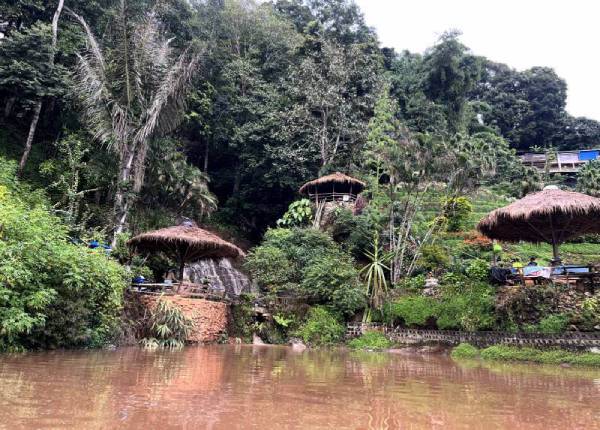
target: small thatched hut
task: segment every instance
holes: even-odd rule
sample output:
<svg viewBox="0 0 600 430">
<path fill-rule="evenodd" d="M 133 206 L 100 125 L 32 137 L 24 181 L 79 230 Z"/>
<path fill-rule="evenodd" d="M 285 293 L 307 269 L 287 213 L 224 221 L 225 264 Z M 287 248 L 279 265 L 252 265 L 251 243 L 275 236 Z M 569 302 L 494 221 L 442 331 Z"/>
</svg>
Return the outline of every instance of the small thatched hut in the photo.
<svg viewBox="0 0 600 430">
<path fill-rule="evenodd" d="M 489 238 L 510 242 L 526 241 L 536 243 L 544 242 L 552 244 L 555 261 L 559 261 L 558 246 L 569 239 L 586 234 L 600 233 L 600 199 L 585 194 L 557 189 L 546 189 L 539 192 L 533 193 L 505 207 L 494 210 L 478 223 L 477 229 Z"/>
<path fill-rule="evenodd" d="M 161 252 L 179 261 L 179 268 L 180 280 L 183 280 L 185 264 L 191 262 L 211 258 L 237 258 L 245 255 L 243 251 L 232 243 L 226 241 L 214 234 L 188 222 L 178 226 L 174 226 L 140 234 L 134 237 L 128 241 L 128 246 L 135 251 L 148 253 Z"/>
<path fill-rule="evenodd" d="M 365 183 L 357 179 L 339 172 L 337 172 L 305 183 L 299 190 L 300 193 L 307 196 L 314 202 L 337 201 L 354 202 L 358 196 L 365 188 Z"/>
</svg>

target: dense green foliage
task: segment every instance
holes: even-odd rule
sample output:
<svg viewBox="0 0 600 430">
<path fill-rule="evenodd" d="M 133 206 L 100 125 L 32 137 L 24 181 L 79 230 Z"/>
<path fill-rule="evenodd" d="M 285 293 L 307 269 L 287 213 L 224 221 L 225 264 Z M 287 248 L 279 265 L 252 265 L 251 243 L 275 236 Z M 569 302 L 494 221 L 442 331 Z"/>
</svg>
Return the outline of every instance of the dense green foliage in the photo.
<svg viewBox="0 0 600 430">
<path fill-rule="evenodd" d="M 391 347 L 392 344 L 383 333 L 376 331 L 370 331 L 365 333 L 359 337 L 351 340 L 348 344 L 349 347 L 355 349 L 382 350 Z"/>
<path fill-rule="evenodd" d="M 443 330 L 452 329 L 459 329 L 469 331 L 491 329 L 495 325 L 494 305 L 493 307 L 494 296 L 492 288 L 487 284 L 476 278 L 453 274 L 446 275 L 442 282 L 440 294 L 435 297 L 430 297 L 411 294 L 402 296 L 384 306 L 383 317 L 387 322 L 401 323 L 411 327 L 436 327 Z"/>
<path fill-rule="evenodd" d="M 297 335 L 306 343 L 312 346 L 323 346 L 332 345 L 340 342 L 343 338 L 345 332 L 345 328 L 338 318 L 324 307 L 316 307 L 310 309 L 306 319 L 297 331 Z"/>
<path fill-rule="evenodd" d="M 9 140 L 2 142 L 2 152 L 17 158 L 31 126 L 32 107 L 42 99 L 41 119 L 35 131 L 33 150 L 25 171 L 26 176 L 47 185 L 56 179 L 38 174 L 41 163 L 58 164 L 63 158 L 55 136 L 74 133 L 85 145 L 85 152 L 80 158 L 79 181 L 72 181 L 69 192 L 80 200 L 71 217 L 80 226 L 109 233 L 119 221 L 110 216 L 114 210 L 130 212 L 129 228 L 133 230 L 167 224 L 180 214 L 200 218 L 214 203 L 206 190 L 207 180 L 220 205 L 213 222 L 232 224 L 254 241 L 283 214 L 302 183 L 318 174 L 361 165 L 365 140 L 394 141 L 398 124 L 417 134 L 433 154 L 442 154 L 436 147 L 442 141 L 467 149 L 479 165 L 484 159 L 477 154 L 485 147 L 526 149 L 546 145 L 571 149 L 593 145 L 600 137 L 599 123 L 585 118 L 572 118 L 565 112 L 566 84 L 551 69 L 540 67 L 519 71 L 472 54 L 455 31 L 446 33 L 423 55 L 378 47 L 377 35 L 366 24 L 359 8 L 348 0 L 280 0 L 269 4 L 233 0 L 204 2 L 136 0 L 117 1 L 105 0 L 67 5 L 89 26 L 85 30 L 70 12 L 63 11 L 58 24 L 57 52 L 52 52 L 50 24 L 56 6 L 51 2 L 14 2 L 0 12 L 6 36 L 0 45 L 0 99 L 4 100 L 0 120 Z M 186 105 L 162 103 L 155 96 L 158 83 L 174 83 L 176 76 L 168 74 L 170 59 L 199 50 L 203 53 L 186 95 Z M 530 185 L 531 175 L 506 158 L 495 184 L 506 183 L 516 195 L 522 192 L 520 184 Z M 118 124 L 130 124 L 112 132 L 95 107 L 108 106 Z M 163 39 L 171 41 L 170 56 L 157 53 Z M 157 129 L 135 134 L 150 117 Z M 122 161 L 135 154 L 131 172 L 123 170 Z M 160 60 L 161 67 L 147 68 L 146 58 Z M 98 50 L 88 50 L 91 34 L 95 36 Z M 156 138 L 181 123 L 166 140 Z M 389 101 L 380 101 L 384 86 L 389 92 Z M 98 74 L 100 54 L 107 66 Z M 117 115 L 116 107 L 125 107 L 126 116 Z M 154 101 L 158 101 L 153 112 L 144 110 Z M 127 207 L 115 203 L 120 194 Z M 146 34 L 146 45 L 135 35 Z M 103 92 L 89 92 L 91 84 Z M 56 203 L 65 196 L 53 193 Z M 407 162 L 406 171 L 416 172 Z M 138 76 L 135 86 L 130 75 Z"/>
<path fill-rule="evenodd" d="M 56 216 L 52 215 L 42 193 L 34 193 L 27 187 L 14 180 L 15 164 L 0 159 L 0 218 L 2 222 L 0 246 L 0 349 L 20 349 L 24 347 L 39 347 L 50 348 L 100 345 L 112 340 L 118 329 L 118 319 L 122 302 L 122 293 L 126 283 L 125 271 L 121 266 L 104 255 L 103 250 L 92 250 L 70 243 L 67 234 L 67 229 Z"/>
<path fill-rule="evenodd" d="M 342 250 L 327 234 L 312 228 L 300 229 L 302 228 L 284 229 L 279 228 L 267 231 L 263 243 L 251 251 L 246 260 L 245 266 L 263 289 L 272 293 L 293 293 L 305 298 L 309 303 L 325 305 L 345 315 L 351 315 L 365 305 L 365 295 L 358 278 L 358 272 L 351 257 Z"/>
</svg>

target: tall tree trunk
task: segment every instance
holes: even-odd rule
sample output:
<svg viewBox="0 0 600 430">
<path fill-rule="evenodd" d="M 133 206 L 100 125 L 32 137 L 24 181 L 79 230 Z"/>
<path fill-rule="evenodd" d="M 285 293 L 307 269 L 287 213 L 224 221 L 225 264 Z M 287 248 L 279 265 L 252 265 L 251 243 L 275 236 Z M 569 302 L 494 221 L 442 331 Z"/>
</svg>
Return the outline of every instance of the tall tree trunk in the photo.
<svg viewBox="0 0 600 430">
<path fill-rule="evenodd" d="M 18 175 L 21 176 L 28 159 L 31 149 L 33 141 L 40 115 L 42 106 L 42 98 L 37 103 L 34 112 L 23 154 L 19 164 Z M 56 46 L 57 44 L 58 22 L 64 5 L 64 0 L 59 0 L 59 1 L 52 20 L 52 46 L 49 61 L 51 68 L 54 66 Z"/>
<path fill-rule="evenodd" d="M 33 141 L 40 115 L 42 107 L 42 102 L 43 101 L 39 100 L 36 105 L 33 114 L 32 120 L 29 131 L 23 154 L 20 161 L 18 171 L 18 176 L 21 176 L 22 174 L 30 153 Z"/>
<path fill-rule="evenodd" d="M 203 172 L 206 173 L 207 173 L 208 169 L 208 165 L 209 149 L 210 138 L 207 138 L 206 141 L 204 157 L 203 163 Z"/>
<path fill-rule="evenodd" d="M 112 241 L 112 247 L 116 245 L 118 235 L 122 233 L 125 229 L 131 199 L 130 194 L 132 166 L 135 158 L 135 148 L 129 147 L 128 148 L 122 159 L 118 179 L 118 183 L 116 188 L 114 204 L 114 229 Z"/>
<path fill-rule="evenodd" d="M 13 107 L 16 100 L 16 97 L 10 97 L 8 98 L 7 98 L 4 109 L 4 117 L 7 118 L 9 117 Z"/>
</svg>

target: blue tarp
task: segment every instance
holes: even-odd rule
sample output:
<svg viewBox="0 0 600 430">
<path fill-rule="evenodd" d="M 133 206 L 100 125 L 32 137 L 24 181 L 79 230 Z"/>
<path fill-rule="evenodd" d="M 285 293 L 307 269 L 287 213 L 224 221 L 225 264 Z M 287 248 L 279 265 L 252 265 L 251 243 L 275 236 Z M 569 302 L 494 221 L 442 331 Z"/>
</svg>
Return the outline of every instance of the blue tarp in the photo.
<svg viewBox="0 0 600 430">
<path fill-rule="evenodd" d="M 581 150 L 583 151 L 579 151 L 579 160 L 582 161 L 594 160 L 598 158 L 599 152 L 598 150 Z"/>
</svg>

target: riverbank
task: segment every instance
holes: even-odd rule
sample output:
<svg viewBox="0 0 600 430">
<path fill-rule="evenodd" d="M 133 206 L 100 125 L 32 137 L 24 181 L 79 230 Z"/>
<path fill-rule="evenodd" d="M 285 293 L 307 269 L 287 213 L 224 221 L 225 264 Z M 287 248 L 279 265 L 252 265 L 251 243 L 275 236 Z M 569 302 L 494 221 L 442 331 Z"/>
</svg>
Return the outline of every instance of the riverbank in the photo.
<svg viewBox="0 0 600 430">
<path fill-rule="evenodd" d="M 467 343 L 464 343 L 454 347 L 451 353 L 452 358 L 459 359 L 475 359 L 479 358 L 488 361 L 512 361 L 529 362 L 545 364 L 585 366 L 594 367 L 600 367 L 600 353 L 588 352 L 573 352 L 560 349 L 551 349 L 545 350 L 527 347 L 522 348 L 504 345 L 495 345 L 483 349 L 479 349 Z"/>
<path fill-rule="evenodd" d="M 468 343 L 461 343 L 450 350 L 449 345 L 439 342 L 430 342 L 430 345 L 422 346 L 417 348 L 404 344 L 392 342 L 386 335 L 380 332 L 370 331 L 349 341 L 348 345 L 351 349 L 395 352 L 420 353 L 424 352 L 431 353 L 445 353 L 449 351 L 452 359 L 479 359 L 487 361 L 511 361 L 528 362 L 566 366 L 577 366 L 600 367 L 600 353 L 587 351 L 571 351 L 555 347 L 543 349 L 530 347 L 521 347 L 502 344 L 491 345 L 481 349 Z M 405 348 L 394 348 L 400 345 Z"/>
</svg>

